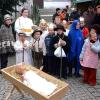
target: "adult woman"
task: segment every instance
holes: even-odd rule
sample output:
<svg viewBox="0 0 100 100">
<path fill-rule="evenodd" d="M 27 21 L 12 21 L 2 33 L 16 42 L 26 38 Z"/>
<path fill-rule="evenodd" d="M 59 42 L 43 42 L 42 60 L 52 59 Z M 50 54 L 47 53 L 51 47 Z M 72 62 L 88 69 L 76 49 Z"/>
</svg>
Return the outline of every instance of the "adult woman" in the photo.
<svg viewBox="0 0 100 100">
<path fill-rule="evenodd" d="M 8 59 L 8 57 L 9 53 L 13 53 L 14 51 L 13 45 L 14 39 L 12 31 L 12 27 L 11 26 L 12 20 L 10 19 L 12 19 L 10 15 L 8 14 L 7 13 L 4 17 L 4 23 L 1 27 L 0 32 L 0 53 L 1 65 L 1 69 L 7 67 Z"/>
<path fill-rule="evenodd" d="M 79 77 L 80 76 L 79 72 L 81 65 L 80 67 L 80 62 L 79 57 L 83 44 L 83 37 L 82 33 L 80 29 L 80 24 L 78 20 L 74 20 L 70 28 L 70 30 L 68 36 L 70 43 L 71 47 L 70 45 L 70 50 L 68 55 L 69 65 L 69 74 L 68 72 L 69 76 L 72 76 L 72 67 L 76 68 L 75 69 L 75 73 L 74 73 L 76 77 Z"/>
<path fill-rule="evenodd" d="M 21 17 L 18 18 L 15 23 L 16 39 L 18 39 L 18 33 L 25 33 L 27 37 L 27 40 L 31 41 L 32 38 L 31 35 L 33 33 L 33 29 L 32 29 L 34 25 L 33 24 L 32 20 L 29 18 L 28 17 L 29 12 L 28 9 L 24 8 L 21 10 Z"/>
</svg>

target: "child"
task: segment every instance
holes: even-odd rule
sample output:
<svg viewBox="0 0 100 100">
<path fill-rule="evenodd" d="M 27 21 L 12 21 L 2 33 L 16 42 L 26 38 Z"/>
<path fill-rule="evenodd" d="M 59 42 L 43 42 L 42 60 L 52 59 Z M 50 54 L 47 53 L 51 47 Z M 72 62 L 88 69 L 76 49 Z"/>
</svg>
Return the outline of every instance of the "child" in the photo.
<svg viewBox="0 0 100 100">
<path fill-rule="evenodd" d="M 18 34 L 19 36 L 19 40 L 16 41 L 14 45 L 14 46 L 16 53 L 16 64 L 23 62 L 26 64 L 32 64 L 32 58 L 31 49 L 31 45 L 29 41 L 27 40 L 26 39 L 26 35 L 24 33 L 20 33 Z"/>
<path fill-rule="evenodd" d="M 64 35 L 65 30 L 66 31 L 64 27 L 64 26 L 59 24 L 59 26 L 58 24 L 56 28 L 54 28 L 54 31 L 58 32 L 57 33 L 57 34 L 52 40 L 52 42 L 54 49 L 55 52 L 56 48 L 61 47 L 62 47 L 62 48 L 64 51 L 66 55 L 66 57 L 61 57 L 63 56 L 59 57 L 55 57 L 55 62 L 56 70 L 56 74 L 59 78 L 60 75 L 60 79 L 62 77 L 66 79 L 67 77 L 67 57 L 69 50 L 70 46 L 68 37 Z"/>
<path fill-rule="evenodd" d="M 89 38 L 86 39 L 82 49 L 82 51 L 80 55 L 80 60 L 81 64 L 83 67 L 83 83 L 86 83 L 90 85 L 95 86 L 96 84 L 96 71 L 98 68 L 99 59 L 98 58 L 98 52 L 100 52 L 100 42 L 97 38 L 97 35 L 94 30 L 91 29 L 90 33 Z"/>
<path fill-rule="evenodd" d="M 43 52 L 42 54 L 43 43 L 41 38 L 40 40 L 40 37 L 42 33 L 42 31 L 38 29 L 36 29 L 33 33 L 32 35 L 33 39 L 33 54 L 34 66 L 38 67 L 38 68 L 42 66 Z"/>
<path fill-rule="evenodd" d="M 54 74 L 55 72 L 54 68 L 55 70 L 54 62 L 54 54 L 53 49 L 52 40 L 55 35 L 54 28 L 54 24 L 52 23 L 50 23 L 48 29 L 48 35 L 46 36 L 44 41 L 46 49 L 46 60 L 45 64 L 47 65 L 44 65 L 44 69 L 42 69 L 46 72 L 49 72 L 50 74 Z"/>
<path fill-rule="evenodd" d="M 84 39 L 86 39 L 88 37 L 89 33 L 89 29 L 85 26 L 85 22 L 83 17 L 81 17 L 79 18 L 80 22 L 80 27 L 82 31 Z"/>
</svg>

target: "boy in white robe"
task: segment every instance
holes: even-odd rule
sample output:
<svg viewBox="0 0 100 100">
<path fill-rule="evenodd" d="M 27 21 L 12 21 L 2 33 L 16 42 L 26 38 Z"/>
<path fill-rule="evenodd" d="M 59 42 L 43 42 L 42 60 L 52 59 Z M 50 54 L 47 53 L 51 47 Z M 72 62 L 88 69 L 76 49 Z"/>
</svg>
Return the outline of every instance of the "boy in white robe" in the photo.
<svg viewBox="0 0 100 100">
<path fill-rule="evenodd" d="M 31 64 L 32 66 L 32 58 L 31 45 L 29 41 L 27 40 L 26 39 L 26 35 L 23 33 L 19 33 L 19 40 L 16 41 L 14 45 L 14 48 L 16 52 L 16 64 L 24 62 L 26 64 Z"/>
</svg>

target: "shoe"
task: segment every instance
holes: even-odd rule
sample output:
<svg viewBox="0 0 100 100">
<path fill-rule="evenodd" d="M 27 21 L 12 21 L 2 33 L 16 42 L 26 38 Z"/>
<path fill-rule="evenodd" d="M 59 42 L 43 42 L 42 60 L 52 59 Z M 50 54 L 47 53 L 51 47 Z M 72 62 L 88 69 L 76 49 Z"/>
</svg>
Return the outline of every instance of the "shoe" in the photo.
<svg viewBox="0 0 100 100">
<path fill-rule="evenodd" d="M 94 83 L 88 83 L 88 85 L 93 86 L 97 85 Z"/>
<path fill-rule="evenodd" d="M 83 80 L 79 81 L 84 84 L 88 84 L 88 82 Z"/>
<path fill-rule="evenodd" d="M 72 73 L 68 73 L 68 77 L 72 77 Z"/>
<path fill-rule="evenodd" d="M 76 78 L 78 78 L 82 76 L 82 75 L 78 73 L 77 75 L 76 73 L 74 74 Z"/>
<path fill-rule="evenodd" d="M 63 76 L 64 79 L 67 79 L 67 76 Z"/>
</svg>

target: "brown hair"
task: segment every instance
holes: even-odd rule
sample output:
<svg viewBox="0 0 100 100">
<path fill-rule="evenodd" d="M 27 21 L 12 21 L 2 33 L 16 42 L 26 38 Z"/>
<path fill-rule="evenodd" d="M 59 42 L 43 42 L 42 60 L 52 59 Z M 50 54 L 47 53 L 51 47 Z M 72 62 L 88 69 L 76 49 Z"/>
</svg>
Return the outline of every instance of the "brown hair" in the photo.
<svg viewBox="0 0 100 100">
<path fill-rule="evenodd" d="M 29 10 L 27 8 L 23 8 L 21 11 L 21 16 L 22 14 L 25 10 Z"/>
</svg>

